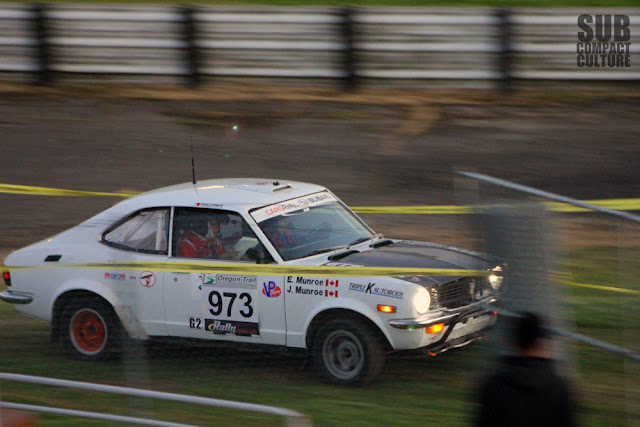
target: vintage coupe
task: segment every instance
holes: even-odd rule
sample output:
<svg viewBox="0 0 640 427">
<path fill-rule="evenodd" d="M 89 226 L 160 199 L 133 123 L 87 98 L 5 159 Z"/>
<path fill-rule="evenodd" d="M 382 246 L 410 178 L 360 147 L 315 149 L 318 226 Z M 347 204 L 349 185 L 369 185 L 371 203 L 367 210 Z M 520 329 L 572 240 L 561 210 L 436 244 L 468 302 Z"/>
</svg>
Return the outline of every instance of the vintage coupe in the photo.
<svg viewBox="0 0 640 427">
<path fill-rule="evenodd" d="M 369 383 L 382 369 L 387 352 L 411 350 L 434 354 L 465 345 L 481 336 L 496 320 L 493 304 L 503 279 L 500 261 L 490 256 L 431 243 L 388 239 L 376 233 L 325 187 L 306 183 L 260 179 L 216 179 L 161 188 L 129 198 L 71 229 L 14 252 L 5 259 L 3 275 L 8 289 L 0 294 L 0 299 L 13 304 L 21 313 L 50 322 L 52 340 L 60 340 L 71 355 L 84 360 L 103 360 L 118 354 L 127 339 L 171 339 L 199 343 L 248 343 L 309 351 L 320 374 L 330 382 L 344 386 Z M 266 273 L 257 264 L 288 266 L 385 267 L 455 269 L 476 270 L 475 275 L 435 276 L 419 275 L 395 277 L 356 277 L 307 275 L 295 271 L 282 274 Z M 216 271 L 216 265 L 238 264 L 243 270 L 235 275 Z M 143 263 L 132 270 L 125 263 Z M 197 267 L 185 270 L 185 261 Z"/>
</svg>

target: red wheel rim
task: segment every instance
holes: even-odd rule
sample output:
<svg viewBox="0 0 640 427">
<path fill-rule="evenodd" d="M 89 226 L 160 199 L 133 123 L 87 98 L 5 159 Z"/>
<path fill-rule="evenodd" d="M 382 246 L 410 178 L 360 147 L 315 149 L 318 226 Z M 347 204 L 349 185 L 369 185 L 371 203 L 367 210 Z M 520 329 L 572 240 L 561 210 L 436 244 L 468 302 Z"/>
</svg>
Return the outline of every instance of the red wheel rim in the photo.
<svg viewBox="0 0 640 427">
<path fill-rule="evenodd" d="M 99 352 L 104 348 L 107 338 L 107 330 L 106 325 L 103 319 L 96 311 L 89 309 L 83 309 L 76 312 L 72 318 L 70 324 L 70 331 L 75 347 L 81 352 L 85 354 L 95 354 Z"/>
</svg>

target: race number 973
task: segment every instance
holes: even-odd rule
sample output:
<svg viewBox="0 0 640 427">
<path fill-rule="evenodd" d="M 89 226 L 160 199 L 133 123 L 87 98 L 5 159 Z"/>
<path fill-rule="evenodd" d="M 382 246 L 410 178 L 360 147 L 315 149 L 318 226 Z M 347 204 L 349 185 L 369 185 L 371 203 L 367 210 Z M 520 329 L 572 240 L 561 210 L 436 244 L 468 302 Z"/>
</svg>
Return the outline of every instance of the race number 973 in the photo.
<svg viewBox="0 0 640 427">
<path fill-rule="evenodd" d="M 240 315 L 245 318 L 249 318 L 253 316 L 254 310 L 252 304 L 252 299 L 250 294 L 245 292 L 246 293 L 237 294 L 233 292 L 225 292 L 221 293 L 217 291 L 211 291 L 208 297 L 208 301 L 211 306 L 209 310 L 212 315 L 219 316 L 233 317 L 234 310 L 234 306 L 236 307 Z M 238 303 L 235 302 L 239 299 Z"/>
</svg>

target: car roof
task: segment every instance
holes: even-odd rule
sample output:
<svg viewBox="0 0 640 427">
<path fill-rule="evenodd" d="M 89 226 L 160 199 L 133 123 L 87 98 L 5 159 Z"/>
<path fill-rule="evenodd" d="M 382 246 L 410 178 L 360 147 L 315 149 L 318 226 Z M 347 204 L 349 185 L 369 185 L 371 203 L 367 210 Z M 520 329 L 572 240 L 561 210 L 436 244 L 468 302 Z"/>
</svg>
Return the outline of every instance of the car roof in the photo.
<svg viewBox="0 0 640 427">
<path fill-rule="evenodd" d="M 58 242 L 81 242 L 82 235 L 94 239 L 118 221 L 135 212 L 145 208 L 179 206 L 186 207 L 222 209 L 245 213 L 252 209 L 327 190 L 319 185 L 286 180 L 254 178 L 228 178 L 197 181 L 196 185 L 191 182 L 160 188 L 143 193 L 124 200 L 90 218 L 78 225 L 46 240 L 48 244 L 54 240 Z"/>
<path fill-rule="evenodd" d="M 226 178 L 224 179 L 212 179 L 178 184 L 149 191 L 126 200 L 113 207 L 130 212 L 148 207 L 159 206 L 182 206 L 227 209 L 239 211 L 248 211 L 255 208 L 326 190 L 326 188 L 319 185 L 286 180 L 255 178 Z"/>
</svg>

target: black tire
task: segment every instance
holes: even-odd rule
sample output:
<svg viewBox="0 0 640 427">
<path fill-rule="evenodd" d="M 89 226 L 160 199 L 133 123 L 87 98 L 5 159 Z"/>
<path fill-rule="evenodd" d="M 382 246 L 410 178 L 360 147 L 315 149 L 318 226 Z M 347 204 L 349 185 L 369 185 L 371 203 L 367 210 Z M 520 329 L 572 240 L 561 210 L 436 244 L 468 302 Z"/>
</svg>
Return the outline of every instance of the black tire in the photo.
<svg viewBox="0 0 640 427">
<path fill-rule="evenodd" d="M 368 325 L 354 319 L 338 319 L 329 322 L 320 328 L 313 340 L 313 354 L 315 366 L 322 377 L 332 384 L 344 386 L 361 386 L 369 383 L 381 372 L 385 361 L 385 353 L 383 345 L 378 336 Z"/>
<path fill-rule="evenodd" d="M 118 355 L 121 349 L 121 336 L 122 330 L 120 322 L 113 310 L 107 303 L 96 298 L 84 298 L 71 302 L 64 308 L 61 318 L 61 327 L 60 332 L 63 346 L 70 356 L 80 360 L 99 361 L 111 359 Z"/>
</svg>

